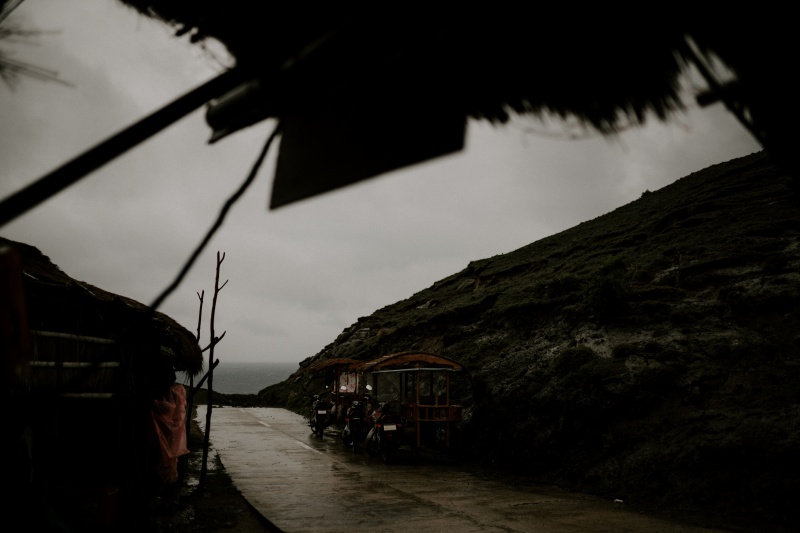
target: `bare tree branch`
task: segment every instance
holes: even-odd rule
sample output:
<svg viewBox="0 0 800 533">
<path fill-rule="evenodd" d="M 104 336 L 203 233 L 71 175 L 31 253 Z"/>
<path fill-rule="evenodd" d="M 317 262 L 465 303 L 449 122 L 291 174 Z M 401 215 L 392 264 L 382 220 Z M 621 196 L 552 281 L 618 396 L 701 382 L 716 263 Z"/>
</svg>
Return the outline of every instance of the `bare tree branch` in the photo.
<svg viewBox="0 0 800 533">
<path fill-rule="evenodd" d="M 233 206 L 249 187 L 252 183 L 266 156 L 272 143 L 280 131 L 280 125 L 278 125 L 269 136 L 249 174 L 245 180 L 233 195 L 226 201 L 217 218 L 200 243 L 196 248 L 173 281 L 170 284 L 150 305 L 154 310 L 158 308 L 163 301 L 174 291 L 181 282 L 212 237 L 221 226 L 229 211 Z"/>
<path fill-rule="evenodd" d="M 209 370 L 192 390 L 192 396 L 197 393 L 205 382 L 208 377 L 213 370 L 220 363 L 218 358 L 213 364 Z"/>
<path fill-rule="evenodd" d="M 220 269 L 225 256 L 218 251 L 217 257 L 214 294 L 213 295 L 210 322 L 210 337 L 212 341 L 209 346 L 209 371 L 206 376 L 208 377 L 206 420 L 201 468 L 199 480 L 199 487 L 202 491 L 204 487 L 207 470 L 208 452 L 210 441 L 211 419 L 213 404 L 213 371 L 219 360 L 214 361 L 214 349 L 222 337 L 216 337 L 215 332 L 215 324 L 216 306 L 219 293 L 221 289 L 219 282 Z"/>
<path fill-rule="evenodd" d="M 204 296 L 204 290 L 199 293 L 197 293 L 200 303 L 198 315 L 196 339 L 199 345 L 199 343 L 201 336 L 201 323 L 203 306 Z"/>
<path fill-rule="evenodd" d="M 222 332 L 224 333 L 218 337 L 217 337 L 204 348 L 203 347 L 202 352 L 204 352 L 208 350 L 213 346 L 220 342 L 224 337 L 226 332 Z"/>
</svg>

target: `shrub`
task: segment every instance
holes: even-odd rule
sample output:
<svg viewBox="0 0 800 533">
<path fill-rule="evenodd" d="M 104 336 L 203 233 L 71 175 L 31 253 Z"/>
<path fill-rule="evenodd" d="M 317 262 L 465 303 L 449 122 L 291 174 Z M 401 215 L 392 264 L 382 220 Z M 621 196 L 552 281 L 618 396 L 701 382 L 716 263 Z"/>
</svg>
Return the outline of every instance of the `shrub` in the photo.
<svg viewBox="0 0 800 533">
<path fill-rule="evenodd" d="M 546 282 L 546 292 L 548 296 L 552 298 L 568 294 L 581 288 L 581 281 L 579 277 L 571 273 L 562 273 L 550 279 Z"/>
<path fill-rule="evenodd" d="M 594 311 L 600 321 L 613 319 L 619 317 L 629 310 L 630 291 L 628 287 L 628 269 L 625 260 L 619 256 L 604 263 L 598 271 L 598 275 L 590 284 L 585 294 L 585 298 L 588 304 Z"/>
<path fill-rule="evenodd" d="M 612 352 L 612 356 L 615 358 L 624 359 L 632 355 L 635 355 L 637 351 L 635 344 L 629 343 L 623 343 L 617 345 L 613 347 Z"/>
<path fill-rule="evenodd" d="M 586 364 L 597 359 L 598 356 L 592 348 L 584 345 L 566 349 L 556 358 L 553 369 L 558 374 L 563 374 L 574 371 Z"/>
</svg>

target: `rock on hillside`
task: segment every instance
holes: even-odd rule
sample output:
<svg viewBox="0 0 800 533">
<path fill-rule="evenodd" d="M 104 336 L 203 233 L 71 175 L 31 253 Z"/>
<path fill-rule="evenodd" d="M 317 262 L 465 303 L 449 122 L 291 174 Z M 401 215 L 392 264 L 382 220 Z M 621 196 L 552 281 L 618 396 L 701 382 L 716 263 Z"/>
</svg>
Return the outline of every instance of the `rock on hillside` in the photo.
<svg viewBox="0 0 800 533">
<path fill-rule="evenodd" d="M 316 355 L 306 360 L 289 380 L 259 392 L 259 401 L 300 411 L 305 406 L 297 391 L 314 383 L 306 370 L 313 361 L 336 357 L 366 359 L 410 349 L 434 352 L 456 359 L 470 369 L 471 392 L 462 389 L 466 414 L 461 435 L 467 456 L 572 488 L 637 503 L 720 513 L 733 520 L 749 518 L 777 526 L 800 525 L 797 501 L 800 478 L 796 458 L 800 445 L 800 204 L 787 176 L 763 152 L 703 169 L 607 214 L 507 254 L 471 262 L 466 268 L 403 300 L 361 318 Z"/>
</svg>

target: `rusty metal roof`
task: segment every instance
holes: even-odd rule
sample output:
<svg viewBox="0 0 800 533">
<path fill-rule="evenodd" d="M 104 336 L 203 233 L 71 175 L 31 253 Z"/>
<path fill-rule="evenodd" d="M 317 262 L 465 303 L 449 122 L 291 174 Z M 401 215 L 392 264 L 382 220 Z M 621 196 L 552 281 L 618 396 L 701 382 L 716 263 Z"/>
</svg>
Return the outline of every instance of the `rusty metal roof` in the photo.
<svg viewBox="0 0 800 533">
<path fill-rule="evenodd" d="M 341 371 L 370 372 L 385 370 L 394 370 L 424 368 L 437 368 L 458 371 L 464 369 L 460 363 L 447 357 L 427 352 L 413 351 L 405 351 L 379 357 L 375 359 L 364 361 L 348 358 L 337 358 L 320 361 L 310 366 L 309 370 L 314 373 L 329 370 Z"/>
<path fill-rule="evenodd" d="M 320 372 L 326 370 L 343 370 L 349 367 L 361 364 L 363 362 L 349 358 L 336 358 L 334 359 L 329 359 L 317 362 L 311 365 L 310 371 L 314 373 Z"/>
<path fill-rule="evenodd" d="M 366 372 L 373 372 L 382 370 L 386 370 L 423 368 L 439 368 L 453 370 L 462 370 L 463 367 L 457 362 L 447 357 L 425 352 L 407 351 L 380 357 L 360 364 L 355 370 Z"/>
</svg>

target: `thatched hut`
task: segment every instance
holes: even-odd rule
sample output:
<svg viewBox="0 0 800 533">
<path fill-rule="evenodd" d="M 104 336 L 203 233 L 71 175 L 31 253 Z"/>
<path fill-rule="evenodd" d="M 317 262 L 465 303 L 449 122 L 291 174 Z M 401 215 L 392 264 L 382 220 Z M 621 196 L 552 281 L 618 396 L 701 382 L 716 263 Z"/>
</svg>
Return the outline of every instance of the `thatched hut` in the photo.
<svg viewBox="0 0 800 533">
<path fill-rule="evenodd" d="M 177 458 L 164 455 L 158 441 L 165 433 L 157 421 L 158 407 L 172 410 L 173 419 L 182 421 L 166 439 L 185 448 L 185 392 L 175 385 L 176 371 L 194 375 L 202 371 L 203 357 L 193 334 L 172 319 L 140 303 L 69 277 L 35 247 L 0 238 L 2 273 L 3 387 L 10 415 L 5 418 L 3 446 L 15 468 L 10 479 L 15 489 L 16 511 L 29 520 L 46 527 L 61 523 L 69 525 L 106 525 L 142 514 L 149 499 L 172 480 L 158 475 L 165 465 L 177 465 Z"/>
</svg>

